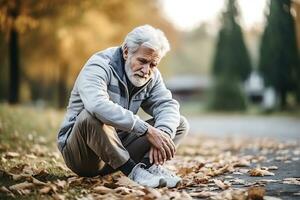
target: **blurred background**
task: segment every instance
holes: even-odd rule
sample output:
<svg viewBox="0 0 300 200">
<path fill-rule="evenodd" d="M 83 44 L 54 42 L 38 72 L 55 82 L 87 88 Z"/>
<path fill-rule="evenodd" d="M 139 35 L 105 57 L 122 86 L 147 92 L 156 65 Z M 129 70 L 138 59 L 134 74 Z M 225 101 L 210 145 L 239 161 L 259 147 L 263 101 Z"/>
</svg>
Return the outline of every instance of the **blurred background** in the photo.
<svg viewBox="0 0 300 200">
<path fill-rule="evenodd" d="M 192 132 L 202 132 L 222 135 L 238 133 L 249 134 L 277 134 L 280 138 L 284 133 L 299 138 L 300 124 L 300 51 L 300 0 L 212 0 L 208 1 L 190 0 L 130 0 L 126 1 L 118 0 L 105 1 L 101 0 L 45 0 L 41 1 L 29 0 L 0 0 L 0 101 L 2 105 L 16 104 L 40 109 L 49 108 L 64 111 L 75 80 L 81 68 L 92 54 L 108 47 L 120 45 L 128 32 L 138 25 L 150 24 L 164 31 L 168 38 L 172 48 L 159 66 L 168 88 L 172 91 L 174 96 L 181 104 L 181 112 L 189 118 Z"/>
</svg>

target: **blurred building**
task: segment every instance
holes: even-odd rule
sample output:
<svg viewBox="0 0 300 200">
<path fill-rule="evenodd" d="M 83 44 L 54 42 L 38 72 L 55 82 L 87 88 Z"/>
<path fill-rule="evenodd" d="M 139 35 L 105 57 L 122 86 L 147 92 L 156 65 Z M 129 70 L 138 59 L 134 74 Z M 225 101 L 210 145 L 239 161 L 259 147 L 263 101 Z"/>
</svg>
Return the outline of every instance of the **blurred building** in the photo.
<svg viewBox="0 0 300 200">
<path fill-rule="evenodd" d="M 171 90 L 174 98 L 180 101 L 184 101 L 191 100 L 195 98 L 196 98 L 201 100 L 209 89 L 212 83 L 211 78 L 208 76 L 203 76 L 196 75 L 198 76 L 192 75 L 185 75 L 183 76 L 176 76 L 166 81 L 166 84 L 167 88 Z"/>
<path fill-rule="evenodd" d="M 263 78 L 262 77 L 258 72 L 254 71 L 253 71 L 245 82 L 244 84 L 244 88 L 246 95 L 248 99 L 251 103 L 256 104 L 267 110 L 273 109 L 276 105 L 277 99 L 275 91 L 272 87 L 265 87 Z"/>
</svg>

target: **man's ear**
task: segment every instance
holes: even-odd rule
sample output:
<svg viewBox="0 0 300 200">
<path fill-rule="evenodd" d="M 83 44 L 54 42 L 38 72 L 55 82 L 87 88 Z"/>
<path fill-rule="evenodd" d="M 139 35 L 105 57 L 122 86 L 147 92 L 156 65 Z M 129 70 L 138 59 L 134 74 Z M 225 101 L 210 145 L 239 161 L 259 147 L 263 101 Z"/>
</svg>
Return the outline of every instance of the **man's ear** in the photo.
<svg viewBox="0 0 300 200">
<path fill-rule="evenodd" d="M 123 50 L 123 56 L 124 60 L 127 60 L 128 56 L 128 49 L 126 45 Z"/>
</svg>

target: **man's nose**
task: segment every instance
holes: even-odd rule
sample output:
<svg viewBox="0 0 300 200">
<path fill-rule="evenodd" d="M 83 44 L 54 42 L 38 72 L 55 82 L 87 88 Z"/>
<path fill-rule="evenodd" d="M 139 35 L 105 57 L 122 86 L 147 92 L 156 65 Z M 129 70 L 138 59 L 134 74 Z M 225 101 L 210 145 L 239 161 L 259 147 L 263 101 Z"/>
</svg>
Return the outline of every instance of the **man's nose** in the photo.
<svg viewBox="0 0 300 200">
<path fill-rule="evenodd" d="M 149 74 L 150 65 L 148 64 L 144 64 L 141 70 L 144 75 Z"/>
</svg>

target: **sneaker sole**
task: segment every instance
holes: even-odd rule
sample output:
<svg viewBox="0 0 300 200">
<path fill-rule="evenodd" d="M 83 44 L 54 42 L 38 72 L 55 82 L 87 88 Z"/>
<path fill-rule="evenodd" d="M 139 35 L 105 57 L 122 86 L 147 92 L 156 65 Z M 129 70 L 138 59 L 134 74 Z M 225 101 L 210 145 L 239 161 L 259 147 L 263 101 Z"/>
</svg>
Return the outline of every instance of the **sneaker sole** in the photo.
<svg viewBox="0 0 300 200">
<path fill-rule="evenodd" d="M 159 182 L 159 186 L 157 187 L 166 187 L 167 186 L 167 182 L 163 179 L 160 179 Z"/>
<path fill-rule="evenodd" d="M 178 187 L 181 183 L 181 181 L 179 181 L 174 185 L 168 185 L 167 183 L 167 187 L 170 188 L 174 188 Z"/>
</svg>

